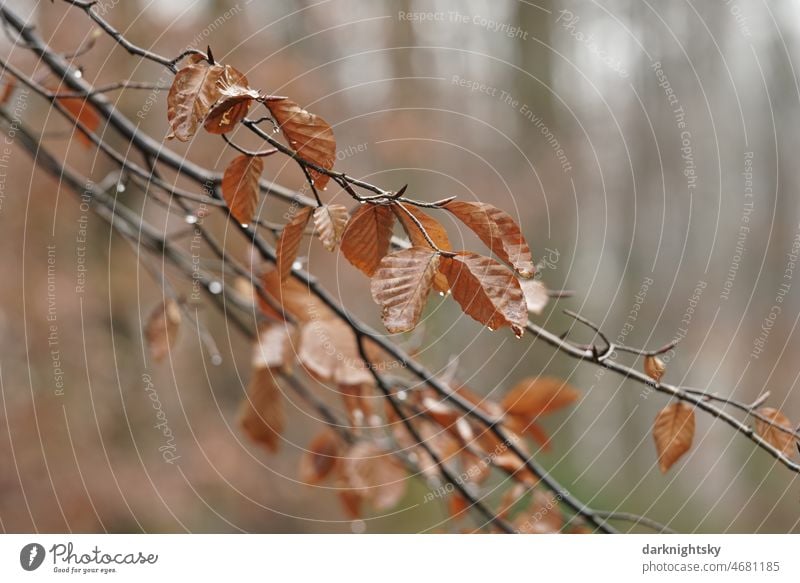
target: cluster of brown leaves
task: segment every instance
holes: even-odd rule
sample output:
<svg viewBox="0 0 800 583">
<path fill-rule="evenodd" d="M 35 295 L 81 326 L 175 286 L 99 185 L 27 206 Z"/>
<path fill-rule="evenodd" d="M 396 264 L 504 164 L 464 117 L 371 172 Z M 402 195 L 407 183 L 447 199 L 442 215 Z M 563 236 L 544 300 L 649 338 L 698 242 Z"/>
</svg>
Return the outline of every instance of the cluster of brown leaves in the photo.
<svg viewBox="0 0 800 583">
<path fill-rule="evenodd" d="M 372 297 L 381 306 L 384 324 L 391 333 L 410 331 L 418 324 L 431 291 L 452 295 L 466 314 L 492 330 L 507 326 L 519 337 L 527 325 L 528 312 L 539 313 L 547 302 L 547 289 L 532 279 L 535 269 L 530 249 L 513 217 L 488 203 L 448 200 L 436 205 L 471 229 L 497 259 L 462 250 L 453 250 L 445 226 L 418 207 L 398 197 L 362 203 L 351 215 L 343 205 L 329 204 L 295 210 L 277 239 L 275 268 L 259 276 L 261 293 L 249 292 L 271 323 L 261 330 L 254 352 L 251 380 L 240 413 L 240 423 L 247 435 L 270 451 L 278 449 L 285 423 L 280 376 L 291 371 L 295 360 L 311 378 L 338 386 L 351 425 L 381 422 L 370 404 L 375 381 L 368 367 L 386 357 L 369 344 L 371 363 L 364 363 L 353 330 L 291 275 L 305 235 L 316 236 L 327 251 L 340 250 L 350 263 L 371 278 Z M 214 135 L 229 132 L 244 119 L 254 101 L 266 107 L 315 188 L 324 189 L 335 160 L 336 143 L 330 125 L 286 98 L 268 97 L 249 87 L 246 76 L 231 66 L 215 63 L 209 52 L 209 59 L 195 56 L 177 74 L 167 99 L 171 137 L 188 142 L 201 126 Z M 330 479 L 338 488 L 347 515 L 358 516 L 365 502 L 378 511 L 397 505 L 405 491 L 406 471 L 396 457 L 368 440 L 347 438 L 326 428 L 311 441 L 299 467 L 302 480 L 314 485 Z M 494 467 L 508 474 L 519 484 L 532 488 L 538 481 L 509 446 L 469 416 L 426 388 L 414 392 L 403 407 L 423 414 L 414 423 L 438 458 L 459 465 L 476 482 L 484 481 Z M 541 417 L 575 402 L 579 393 L 558 379 L 538 378 L 521 381 L 498 403 L 478 397 L 463 386 L 454 389 L 485 413 L 498 419 L 510 440 L 527 456 L 526 436 L 547 449 L 548 437 L 538 422 Z M 233 219 L 246 226 L 256 217 L 263 157 L 243 154 L 233 159 L 224 172 L 221 189 Z M 417 444 L 388 402 L 383 414 L 398 444 L 413 451 L 424 474 L 438 473 L 433 458 Z M 162 324 L 154 327 L 151 349 L 159 354 L 168 350 L 173 333 L 167 334 Z M 410 240 L 410 248 L 390 252 L 393 233 L 397 223 Z M 536 500 L 527 515 L 537 515 L 541 500 Z M 520 530 L 542 530 L 538 524 Z"/>
</svg>

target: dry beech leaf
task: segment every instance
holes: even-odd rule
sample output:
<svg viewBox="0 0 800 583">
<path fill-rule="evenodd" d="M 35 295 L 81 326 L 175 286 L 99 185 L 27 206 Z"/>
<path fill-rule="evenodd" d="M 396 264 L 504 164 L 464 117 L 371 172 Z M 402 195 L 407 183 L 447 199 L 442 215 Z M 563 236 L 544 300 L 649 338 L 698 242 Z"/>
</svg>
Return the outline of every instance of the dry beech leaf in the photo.
<svg viewBox="0 0 800 583">
<path fill-rule="evenodd" d="M 476 233 L 481 240 L 490 248 L 493 253 L 512 266 L 519 275 L 524 278 L 529 278 L 534 275 L 535 269 L 530 249 L 523 236 L 519 227 L 511 216 L 496 207 L 487 203 L 477 202 L 468 202 L 453 200 L 441 206 L 450 212 Z"/>
<path fill-rule="evenodd" d="M 343 461 L 342 473 L 349 491 L 356 494 L 362 501 L 367 501 L 377 511 L 385 511 L 397 505 L 406 493 L 406 472 L 398 462 L 387 452 L 372 443 L 363 441 L 357 443 L 350 448 Z"/>
<path fill-rule="evenodd" d="M 560 379 L 552 377 L 525 378 L 515 385 L 503 398 L 501 405 L 505 412 L 504 424 L 517 433 L 526 433 L 546 450 L 550 448 L 549 437 L 542 427 L 534 422 L 538 417 L 548 414 L 572 404 L 578 400 L 580 396 L 578 391 Z"/>
<path fill-rule="evenodd" d="M 439 256 L 437 252 L 429 248 L 412 247 L 412 248 L 393 253 L 383 258 L 371 281 L 371 290 L 373 298 L 382 308 L 382 318 L 385 326 L 390 333 L 408 332 L 417 325 L 432 285 L 434 275 L 437 271 Z"/>
<path fill-rule="evenodd" d="M 281 280 L 285 281 L 291 273 L 293 265 L 296 259 L 301 241 L 304 235 L 306 227 L 311 217 L 312 209 L 309 207 L 304 207 L 298 211 L 291 220 L 284 226 L 277 244 L 277 268 L 280 274 Z"/>
<path fill-rule="evenodd" d="M 300 282 L 297 278 L 291 277 L 282 282 L 277 269 L 269 269 L 262 274 L 260 278 L 262 286 L 270 302 L 266 302 L 259 293 L 257 297 L 259 307 L 266 316 L 276 320 L 283 320 L 284 312 L 301 323 L 335 318 L 334 312 L 325 304 L 304 284 Z"/>
<path fill-rule="evenodd" d="M 554 377 L 532 377 L 523 379 L 507 392 L 501 402 L 501 406 L 508 413 L 523 416 L 532 419 L 552 412 L 572 404 L 579 399 L 580 393 L 564 381 Z"/>
<path fill-rule="evenodd" d="M 211 64 L 204 60 L 198 59 L 193 59 L 190 64 L 182 68 L 177 72 L 167 97 L 167 116 L 172 132 L 168 135 L 168 139 L 176 138 L 184 142 L 190 140 L 204 121 L 212 106 L 220 98 L 220 86 L 218 82 L 226 72 L 226 67 L 219 64 Z"/>
<path fill-rule="evenodd" d="M 301 458 L 299 465 L 299 476 L 302 481 L 308 484 L 315 485 L 320 483 L 335 472 L 339 465 L 341 454 L 341 443 L 337 435 L 329 429 L 323 429 L 311 442 Z"/>
<path fill-rule="evenodd" d="M 659 466 L 662 473 L 666 472 L 677 460 L 691 448 L 693 438 L 695 430 L 695 416 L 693 408 L 679 401 L 665 407 L 659 412 L 654 422 L 653 433 L 659 460 Z"/>
<path fill-rule="evenodd" d="M 464 313 L 493 330 L 509 325 L 518 337 L 522 335 L 527 324 L 527 310 L 523 294 L 518 281 L 508 269 L 492 259 L 468 252 L 459 252 L 455 257 L 441 257 L 440 270 L 447 278 L 454 298 L 460 305 Z"/>
<path fill-rule="evenodd" d="M 254 346 L 252 364 L 253 368 L 265 368 L 289 370 L 293 354 L 292 336 L 294 331 L 290 324 L 280 323 L 275 323 L 262 328 L 259 332 L 257 341 Z"/>
<path fill-rule="evenodd" d="M 264 165 L 262 158 L 243 155 L 239 155 L 231 161 L 224 172 L 221 185 L 224 198 L 234 219 L 243 225 L 247 225 L 253 220 L 258 202 L 258 184 Z"/>
<path fill-rule="evenodd" d="M 756 418 L 755 424 L 756 432 L 766 441 L 788 457 L 792 456 L 794 452 L 794 439 L 792 435 L 781 430 L 760 419 Z M 776 409 L 768 407 L 762 407 L 756 411 L 774 423 L 793 432 L 793 428 L 791 422 L 783 413 Z"/>
<path fill-rule="evenodd" d="M 368 276 L 372 276 L 379 265 L 382 258 L 387 254 L 390 245 L 394 220 L 394 215 L 389 205 L 379 205 L 370 203 L 361 205 L 347 223 L 341 242 L 341 249 L 345 257 L 350 263 Z"/>
<path fill-rule="evenodd" d="M 74 120 L 82 124 L 88 130 L 93 133 L 97 131 L 100 125 L 101 120 L 99 115 L 92 105 L 83 98 L 65 98 L 57 98 L 56 101 L 66 109 Z M 76 128 L 75 136 L 82 145 L 88 148 L 92 147 L 94 144 L 92 140 L 80 130 Z"/>
<path fill-rule="evenodd" d="M 528 312 L 538 315 L 540 315 L 546 306 L 549 300 L 548 291 L 544 284 L 537 280 L 533 279 L 523 279 L 519 282 L 524 294 Z"/>
<path fill-rule="evenodd" d="M 291 148 L 302 158 L 328 170 L 333 168 L 336 155 L 336 143 L 331 126 L 320 117 L 305 110 L 296 103 L 288 99 L 266 101 L 266 104 L 283 133 Z M 324 189 L 330 177 L 310 168 L 309 173 L 315 186 L 320 189 Z"/>
<path fill-rule="evenodd" d="M 298 359 L 314 377 L 324 382 L 331 381 L 338 385 L 354 385 L 367 384 L 371 386 L 375 381 L 360 356 L 355 335 L 345 322 L 335 318 L 335 320 L 314 320 L 307 323 L 302 329 Z"/>
<path fill-rule="evenodd" d="M 334 251 L 340 242 L 346 227 L 349 216 L 348 210 L 345 206 L 337 204 L 330 204 L 321 206 L 315 209 L 313 214 L 313 218 L 315 226 L 315 234 L 320 240 L 325 249 L 329 251 Z"/>
<path fill-rule="evenodd" d="M 259 91 L 249 88 L 247 79 L 242 73 L 232 67 L 227 66 L 224 73 L 218 80 L 219 96 L 217 100 L 212 106 L 204 122 L 204 128 L 211 134 L 223 134 L 228 132 L 232 129 L 246 116 L 253 101 L 261 97 Z"/>
<path fill-rule="evenodd" d="M 401 203 L 398 203 L 392 207 L 400 223 L 414 247 L 429 247 L 430 245 L 417 224 L 409 216 L 408 212 L 420 223 L 430 238 L 440 250 L 451 251 L 452 247 L 445 229 L 443 225 L 417 207 Z M 433 288 L 442 294 L 449 293 L 449 284 L 443 274 L 437 272 L 434 277 Z"/>
<path fill-rule="evenodd" d="M 154 362 L 160 362 L 168 355 L 176 340 L 181 322 L 181 313 L 178 304 L 172 299 L 167 299 L 153 310 L 149 316 L 145 328 L 145 338 Z"/>
<path fill-rule="evenodd" d="M 271 452 L 276 452 L 278 448 L 281 434 L 285 425 L 285 416 L 280 390 L 276 383 L 271 369 L 263 367 L 253 369 L 251 378 L 247 391 L 247 398 L 240 404 L 239 422 L 244 432 L 255 442 L 263 446 Z"/>
</svg>

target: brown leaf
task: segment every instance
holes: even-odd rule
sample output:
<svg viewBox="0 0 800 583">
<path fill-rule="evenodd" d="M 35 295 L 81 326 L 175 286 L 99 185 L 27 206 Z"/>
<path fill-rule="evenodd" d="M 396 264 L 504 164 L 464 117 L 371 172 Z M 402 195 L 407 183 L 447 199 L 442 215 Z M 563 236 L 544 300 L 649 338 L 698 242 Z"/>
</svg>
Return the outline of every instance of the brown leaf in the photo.
<svg viewBox="0 0 800 583">
<path fill-rule="evenodd" d="M 259 333 L 258 338 L 253 350 L 253 359 L 252 364 L 253 368 L 266 368 L 288 370 L 293 356 L 292 336 L 294 331 L 292 325 L 281 323 L 277 323 L 264 327 Z"/>
<path fill-rule="evenodd" d="M 314 377 L 324 382 L 331 381 L 338 385 L 348 385 L 373 384 L 374 380 L 360 356 L 355 335 L 345 322 L 335 318 L 335 320 L 312 320 L 302 328 L 298 359 Z"/>
<path fill-rule="evenodd" d="M 101 119 L 99 115 L 92 105 L 83 98 L 57 98 L 56 101 L 63 106 L 76 121 L 80 123 L 93 134 L 99 129 Z M 79 130 L 75 130 L 75 135 L 79 142 L 84 146 L 88 148 L 92 147 L 94 143 L 89 137 Z"/>
<path fill-rule="evenodd" d="M 252 375 L 247 392 L 247 398 L 241 403 L 239 413 L 239 421 L 240 425 L 247 435 L 255 442 L 260 444 L 273 453 L 277 451 L 280 441 L 280 437 L 285 425 L 285 416 L 280 389 L 276 383 L 271 368 L 256 368 L 252 370 Z"/>
<path fill-rule="evenodd" d="M 454 215 L 478 235 L 481 240 L 490 248 L 493 253 L 511 265 L 518 274 L 525 279 L 534 276 L 535 269 L 531 252 L 523 236 L 519 227 L 510 215 L 488 203 L 476 202 L 468 202 L 452 200 L 442 206 Z"/>
<path fill-rule="evenodd" d="M 448 514 L 453 518 L 459 519 L 463 518 L 470 506 L 470 502 L 457 491 L 453 491 L 448 500 Z"/>
<path fill-rule="evenodd" d="M 505 267 L 492 259 L 468 252 L 460 252 L 454 257 L 442 257 L 440 271 L 447 277 L 454 298 L 461 306 L 464 312 L 472 318 L 494 330 L 509 325 L 518 337 L 522 335 L 527 324 L 527 311 L 523 294 L 518 281 Z"/>
<path fill-rule="evenodd" d="M 342 205 L 336 204 L 330 204 L 315 208 L 313 216 L 315 227 L 315 234 L 320 240 L 325 249 L 332 252 L 338 246 L 346 227 L 349 216 L 347 208 Z"/>
<path fill-rule="evenodd" d="M 351 427 L 360 427 L 366 424 L 372 412 L 372 408 L 371 401 L 373 397 L 369 393 L 369 385 L 365 384 L 351 385 L 343 384 L 338 387 L 342 398 L 345 410 Z"/>
<path fill-rule="evenodd" d="M 788 457 L 792 456 L 794 452 L 794 439 L 792 435 L 781 430 L 760 419 L 756 418 L 755 424 L 756 432 L 766 441 Z M 768 407 L 763 407 L 757 410 L 762 415 L 772 422 L 793 432 L 792 424 L 789 419 L 782 413 L 776 409 Z"/>
<path fill-rule="evenodd" d="M 543 310 L 546 306 L 549 300 L 547 288 L 540 281 L 533 279 L 521 279 L 520 284 L 523 291 L 528 311 L 537 315 L 541 314 Z"/>
<path fill-rule="evenodd" d="M 649 355 L 644 358 L 644 370 L 647 375 L 658 383 L 664 375 L 666 367 L 665 364 L 658 356 Z"/>
<path fill-rule="evenodd" d="M 529 377 L 518 382 L 504 397 L 501 402 L 501 406 L 509 414 L 521 416 L 530 420 L 570 405 L 579 399 L 580 393 L 564 381 L 554 377 Z"/>
<path fill-rule="evenodd" d="M 390 333 L 397 333 L 411 330 L 417 325 L 428 296 L 439 262 L 438 253 L 429 248 L 414 247 L 393 253 L 383 258 L 371 281 L 371 290 L 373 298 L 382 308 L 382 317 L 385 326 Z"/>
<path fill-rule="evenodd" d="M 693 408 L 679 401 L 665 407 L 659 412 L 655 420 L 653 428 L 653 434 L 659 459 L 660 470 L 664 473 L 684 454 L 691 448 L 693 438 L 695 430 L 695 416 Z"/>
<path fill-rule="evenodd" d="M 368 203 L 360 206 L 350 219 L 342 236 L 341 249 L 344 255 L 349 262 L 367 275 L 371 277 L 379 265 L 381 260 L 388 252 L 390 244 L 394 219 L 394 214 L 389 206 Z"/>
<path fill-rule="evenodd" d="M 287 279 L 291 273 L 293 265 L 296 259 L 301 241 L 304 235 L 305 229 L 311 217 L 312 209 L 308 207 L 303 207 L 294 216 L 291 221 L 284 226 L 277 244 L 277 268 L 283 282 Z"/>
<path fill-rule="evenodd" d="M 221 186 L 224 198 L 234 219 L 243 225 L 247 225 L 253 220 L 258 202 L 258 182 L 263 169 L 263 160 L 259 157 L 253 157 L 245 155 L 239 155 L 231 161 L 224 172 Z"/>
<path fill-rule="evenodd" d="M 218 81 L 219 97 L 213 105 L 205 119 L 204 128 L 211 134 L 223 134 L 228 132 L 236 126 L 247 114 L 253 100 L 260 98 L 260 93 L 253 89 L 249 88 L 247 79 L 242 73 L 230 66 L 226 66 L 225 71 Z"/>
<path fill-rule="evenodd" d="M 287 99 L 271 100 L 265 102 L 282 131 L 291 148 L 302 158 L 328 170 L 333 168 L 336 155 L 336 143 L 331 126 L 320 117 L 303 109 L 296 103 Z M 324 189 L 329 180 L 329 176 L 312 169 L 308 169 L 315 186 L 319 189 Z"/>
<path fill-rule="evenodd" d="M 145 338 L 154 362 L 161 362 L 168 354 L 176 341 L 182 317 L 179 306 L 173 299 L 167 299 L 150 313 L 145 328 Z"/>
<path fill-rule="evenodd" d="M 414 247 L 429 247 L 430 245 L 417 224 L 409 216 L 409 212 L 420 223 L 430 238 L 439 249 L 448 251 L 453 250 L 448 235 L 443 225 L 418 208 L 408 204 L 398 203 L 392 207 L 400 223 Z M 437 272 L 434 277 L 433 288 L 444 295 L 449 292 L 449 285 L 445 276 Z"/>
<path fill-rule="evenodd" d="M 375 510 L 380 511 L 389 509 L 397 505 L 406 493 L 406 472 L 390 454 L 371 442 L 361 441 L 352 446 L 344 459 L 342 473 L 351 492 L 355 492 L 363 500 L 368 501 Z"/>
<path fill-rule="evenodd" d="M 184 142 L 190 140 L 206 117 L 211 107 L 220 98 L 220 86 L 218 82 L 226 72 L 226 67 L 219 64 L 211 64 L 204 60 L 195 59 L 177 72 L 167 97 L 167 116 L 172 132 L 168 135 L 168 139 L 176 138 Z"/>
<path fill-rule="evenodd" d="M 333 474 L 339 465 L 341 454 L 341 442 L 337 435 L 329 429 L 323 429 L 311 442 L 301 458 L 299 466 L 299 477 L 304 483 L 315 485 L 320 483 Z"/>
</svg>

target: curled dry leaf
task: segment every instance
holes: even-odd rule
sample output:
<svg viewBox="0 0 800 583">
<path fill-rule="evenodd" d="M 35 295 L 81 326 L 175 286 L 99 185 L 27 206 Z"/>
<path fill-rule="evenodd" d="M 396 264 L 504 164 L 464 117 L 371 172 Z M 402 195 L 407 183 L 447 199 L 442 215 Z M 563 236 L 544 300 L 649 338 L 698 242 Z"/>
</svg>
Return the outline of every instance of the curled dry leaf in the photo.
<svg viewBox="0 0 800 583">
<path fill-rule="evenodd" d="M 549 438 L 543 428 L 534 421 L 541 416 L 551 413 L 574 403 L 579 399 L 580 393 L 561 379 L 550 377 L 525 378 L 515 385 L 503 398 L 501 405 L 505 412 L 505 424 L 514 431 L 521 434 L 526 433 L 542 446 L 545 450 L 549 449 Z"/>
<path fill-rule="evenodd" d="M 527 310 L 523 294 L 518 281 L 505 267 L 492 259 L 468 252 L 459 252 L 455 257 L 442 257 L 440 270 L 447 278 L 454 298 L 460 305 L 465 313 L 493 330 L 509 325 L 518 337 L 522 335 L 527 324 Z"/>
<path fill-rule="evenodd" d="M 440 250 L 451 251 L 452 247 L 445 229 L 443 225 L 417 207 L 402 203 L 398 203 L 392 207 L 401 225 L 408 236 L 412 246 L 425 248 L 430 246 L 424 234 L 415 221 L 410 218 L 410 213 L 422 227 L 433 242 Z M 449 293 L 449 285 L 445 276 L 437 272 L 434 277 L 433 285 L 434 289 L 442 294 Z"/>
<path fill-rule="evenodd" d="M 371 277 L 379 265 L 381 260 L 388 252 L 391 240 L 394 220 L 394 215 L 389 205 L 380 205 L 368 203 L 360 206 L 347 223 L 341 242 L 341 249 L 346 259 L 354 266 L 367 275 Z"/>
<path fill-rule="evenodd" d="M 341 442 L 337 435 L 329 429 L 323 429 L 311 442 L 301 458 L 299 465 L 299 477 L 305 483 L 314 485 L 322 482 L 329 476 L 333 475 L 339 466 L 341 454 Z"/>
<path fill-rule="evenodd" d="M 795 441 L 792 435 L 781 430 L 762 419 L 756 418 L 755 424 L 756 432 L 766 441 L 788 457 L 793 455 Z M 792 425 L 789 419 L 782 413 L 778 410 L 770 407 L 763 407 L 756 411 L 774 424 L 785 428 L 790 431 L 793 431 Z"/>
<path fill-rule="evenodd" d="M 211 107 L 220 98 L 220 86 L 218 82 L 226 73 L 226 67 L 219 64 L 211 64 L 204 60 L 198 59 L 192 59 L 190 63 L 177 72 L 167 97 L 167 115 L 171 130 L 168 139 L 176 138 L 181 141 L 188 141 L 193 137 L 199 126 L 205 119 L 209 112 Z"/>
<path fill-rule="evenodd" d="M 509 214 L 487 203 L 452 200 L 441 206 L 453 214 L 474 232 L 490 249 L 493 253 L 512 266 L 519 275 L 524 278 L 529 278 L 534 275 L 535 269 L 530 249 L 521 232 L 519 227 Z"/>
<path fill-rule="evenodd" d="M 285 281 L 291 273 L 293 265 L 296 259 L 301 241 L 304 235 L 306 227 L 311 217 L 312 209 L 309 207 L 304 207 L 297 211 L 293 218 L 284 226 L 277 244 L 277 268 L 282 281 Z"/>
<path fill-rule="evenodd" d="M 538 280 L 532 279 L 523 279 L 519 282 L 524 294 L 528 312 L 538 315 L 540 315 L 546 306 L 549 300 L 548 292 L 546 286 Z"/>
<path fill-rule="evenodd" d="M 160 362 L 168 355 L 176 340 L 181 322 L 181 313 L 177 302 L 172 299 L 167 299 L 150 313 L 145 328 L 145 338 L 154 362 Z"/>
<path fill-rule="evenodd" d="M 83 98 L 79 98 L 63 97 L 55 100 L 65 108 L 73 119 L 81 124 L 92 133 L 96 133 L 100 125 L 101 120 L 99 115 L 92 105 L 88 101 Z M 81 131 L 76 129 L 75 136 L 82 145 L 89 148 L 94 145 L 93 141 Z"/>
<path fill-rule="evenodd" d="M 645 373 L 657 383 L 659 383 L 665 372 L 666 368 L 665 363 L 657 356 L 649 355 L 645 357 L 643 366 Z"/>
<path fill-rule="evenodd" d="M 265 367 L 253 369 L 251 378 L 247 391 L 247 398 L 240 404 L 239 422 L 244 432 L 255 442 L 263 446 L 271 452 L 277 451 L 280 441 L 280 437 L 285 425 L 285 416 L 280 389 L 277 385 L 271 369 Z"/>
<path fill-rule="evenodd" d="M 219 95 L 217 100 L 212 106 L 204 122 L 204 128 L 211 134 L 223 134 L 228 132 L 232 129 L 246 116 L 253 101 L 261 97 L 259 92 L 249 87 L 246 77 L 233 67 L 227 66 L 223 74 L 218 81 Z"/>
<path fill-rule="evenodd" d="M 439 262 L 438 253 L 429 248 L 414 247 L 393 253 L 383 258 L 371 281 L 371 290 L 373 298 L 382 308 L 382 318 L 385 326 L 390 333 L 406 332 L 414 328 L 418 322 L 430 291 Z"/>
<path fill-rule="evenodd" d="M 662 473 L 666 472 L 677 460 L 691 448 L 695 429 L 695 416 L 693 408 L 679 401 L 662 409 L 656 417 L 653 428 L 653 433 L 659 460 L 659 466 Z"/>
<path fill-rule="evenodd" d="M 358 442 L 350 448 L 343 461 L 342 473 L 347 489 L 363 501 L 367 501 L 377 511 L 387 510 L 397 505 L 406 493 L 406 472 L 391 455 L 374 444 L 369 442 Z"/>
<path fill-rule="evenodd" d="M 355 335 L 346 323 L 338 319 L 332 320 L 312 320 L 302 328 L 298 359 L 314 377 L 324 382 L 330 381 L 340 385 L 373 385 L 374 379 L 361 358 Z"/>
<path fill-rule="evenodd" d="M 305 110 L 296 103 L 288 99 L 270 100 L 265 102 L 284 135 L 290 146 L 301 158 L 327 170 L 331 170 L 334 165 L 336 154 L 336 144 L 333 131 L 330 125 L 320 117 Z M 309 173 L 315 186 L 320 189 L 324 189 L 329 180 L 329 176 L 310 168 Z"/>
<path fill-rule="evenodd" d="M 346 227 L 349 218 L 349 214 L 345 206 L 337 204 L 331 204 L 318 207 L 314 210 L 313 217 L 315 228 L 315 234 L 320 240 L 325 249 L 332 252 L 338 246 Z"/>
<path fill-rule="evenodd" d="M 253 220 L 258 200 L 258 182 L 263 170 L 263 160 L 259 157 L 253 157 L 245 155 L 239 155 L 231 161 L 224 172 L 221 186 L 224 199 L 229 208 L 232 215 L 240 224 L 247 225 Z"/>
</svg>

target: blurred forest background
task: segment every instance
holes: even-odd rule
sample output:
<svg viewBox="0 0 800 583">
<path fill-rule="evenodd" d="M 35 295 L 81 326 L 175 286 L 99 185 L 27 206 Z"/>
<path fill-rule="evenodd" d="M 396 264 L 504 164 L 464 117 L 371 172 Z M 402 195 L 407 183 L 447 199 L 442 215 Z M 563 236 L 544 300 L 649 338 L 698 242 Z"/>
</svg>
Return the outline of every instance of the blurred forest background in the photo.
<svg viewBox="0 0 800 583">
<path fill-rule="evenodd" d="M 800 7 L 793 1 L 734 0 L 649 2 L 459 1 L 316 1 L 179 0 L 106 2 L 106 17 L 133 41 L 168 56 L 210 44 L 217 58 L 246 72 L 252 86 L 296 100 L 334 125 L 340 151 L 336 167 L 391 189 L 407 184 L 415 197 L 432 201 L 451 195 L 494 203 L 519 219 L 549 288 L 575 290 L 574 297 L 553 302 L 537 321 L 560 333 L 569 325 L 560 308 L 569 307 L 599 322 L 611 338 L 635 346 L 659 347 L 679 335 L 683 342 L 668 358 L 667 380 L 749 400 L 770 389 L 772 403 L 798 423 L 800 281 L 793 281 L 792 247 L 800 233 L 799 121 Z M 0 434 L 0 527 L 5 531 L 124 531 L 393 532 L 451 530 L 444 505 L 422 503 L 426 486 L 410 480 L 408 496 L 396 511 L 355 526 L 345 519 L 333 490 L 297 483 L 297 458 L 317 426 L 301 402 L 289 406 L 290 421 L 280 455 L 270 456 L 245 441 L 234 419 L 249 373 L 250 345 L 209 306 L 200 311 L 220 347 L 223 363 L 216 367 L 188 325 L 168 363 L 144 366 L 141 323 L 160 298 L 159 286 L 138 264 L 135 251 L 89 214 L 86 291 L 76 294 L 76 234 L 82 214 L 74 195 L 34 169 L 28 156 L 15 147 L 2 169 L 0 322 L 2 418 Z M 694 449 L 665 476 L 658 471 L 650 425 L 666 398 L 506 332 L 492 334 L 461 314 L 455 302 L 431 300 L 422 331 L 406 339 L 436 371 L 457 357 L 459 379 L 478 392 L 500 394 L 520 378 L 544 372 L 566 378 L 584 394 L 578 405 L 545 421 L 555 448 L 539 458 L 572 492 L 595 507 L 643 513 L 683 532 L 800 532 L 800 486 L 790 472 L 724 425 L 699 414 Z M 20 117 L 46 133 L 46 144 L 99 181 L 111 167 L 103 157 L 69 139 L 71 128 L 41 100 L 30 95 Z M 377 327 L 381 322 L 366 279 L 339 258 L 323 254 L 314 242 L 311 270 L 355 313 Z M 29 16 L 45 39 L 62 51 L 74 50 L 93 30 L 85 14 L 62 4 L 19 0 L 8 3 Z M 140 62 L 103 36 L 81 61 L 85 75 L 100 85 L 126 78 L 170 84 L 171 76 L 154 64 Z M 112 94 L 117 106 L 159 140 L 167 135 L 164 93 L 150 106 L 147 91 Z M 189 145 L 169 143 L 195 162 L 221 171 L 233 154 L 211 136 L 200 136 Z M 48 246 L 53 246 L 59 359 L 63 369 L 63 395 L 55 383 L 48 317 Z M 144 375 L 149 375 L 175 438 L 177 463 L 165 463 L 158 448 L 163 444 Z M 266 176 L 298 189 L 303 177 L 283 160 L 267 160 Z M 156 221 L 164 212 L 132 188 L 119 198 Z M 35 65 L 34 57 L 0 36 L 0 51 L 21 68 Z M 287 206 L 269 199 L 260 216 L 280 220 Z M 456 245 L 465 232 L 449 222 Z"/>
</svg>

